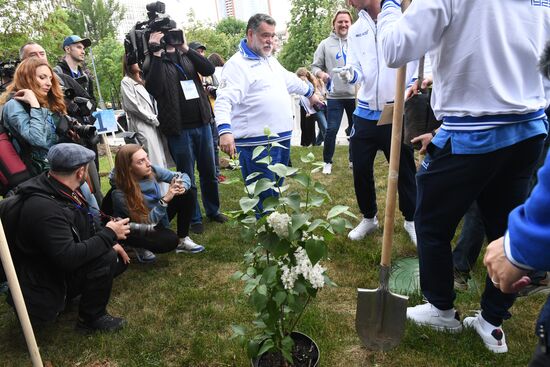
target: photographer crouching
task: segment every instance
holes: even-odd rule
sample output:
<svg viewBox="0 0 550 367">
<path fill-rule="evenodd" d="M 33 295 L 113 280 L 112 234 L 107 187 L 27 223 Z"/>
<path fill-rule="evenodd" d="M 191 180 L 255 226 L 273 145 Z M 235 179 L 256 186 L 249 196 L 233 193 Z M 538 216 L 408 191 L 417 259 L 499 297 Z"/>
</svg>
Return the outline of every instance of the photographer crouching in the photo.
<svg viewBox="0 0 550 367">
<path fill-rule="evenodd" d="M 115 183 L 116 187 L 112 192 L 113 215 L 117 217 L 129 217 L 132 221 L 132 231 L 125 242 L 125 246 L 137 249 L 145 249 L 155 253 L 164 253 L 176 249 L 176 252 L 195 253 L 202 252 L 204 247 L 195 243 L 189 236 L 189 228 L 196 198 L 196 189 L 192 188 L 188 175 L 170 171 L 161 167 L 151 165 L 147 154 L 140 145 L 129 144 L 120 148 L 115 159 L 114 177 L 111 177 L 111 183 Z M 177 234 L 169 228 L 170 221 L 177 215 Z M 169 189 L 163 196 L 160 189 L 159 182 L 169 183 Z"/>
<path fill-rule="evenodd" d="M 87 176 L 88 166 L 96 157 L 93 151 L 73 143 L 62 143 L 52 146 L 47 155 L 51 170 L 20 184 L 17 194 L 24 195 L 25 200 L 22 205 L 17 230 L 17 240 L 14 244 L 13 259 L 29 314 L 34 325 L 53 322 L 59 313 L 64 310 L 66 302 L 80 295 L 77 329 L 85 332 L 100 331 L 115 331 L 121 329 L 125 323 L 125 319 L 109 315 L 106 309 L 111 293 L 113 278 L 124 271 L 129 258 L 117 241 L 126 238 L 130 230 L 127 219 L 109 222 L 102 228 L 97 227 L 92 219 L 89 207 L 79 188 Z M 7 301 L 13 305 L 10 297 Z"/>
</svg>

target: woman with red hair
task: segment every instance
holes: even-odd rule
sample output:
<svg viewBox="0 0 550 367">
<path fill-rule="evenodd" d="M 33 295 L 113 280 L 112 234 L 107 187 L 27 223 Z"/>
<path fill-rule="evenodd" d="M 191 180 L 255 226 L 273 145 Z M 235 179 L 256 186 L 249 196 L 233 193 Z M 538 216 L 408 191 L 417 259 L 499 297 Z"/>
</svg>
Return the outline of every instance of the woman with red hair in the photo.
<svg viewBox="0 0 550 367">
<path fill-rule="evenodd" d="M 0 98 L 0 103 L 3 107 L 3 120 L 10 132 L 15 138 L 14 142 L 19 153 L 30 152 L 25 162 L 32 174 L 36 175 L 48 169 L 46 157 L 49 148 L 58 142 L 58 136 L 56 132 L 62 117 L 67 112 L 61 87 L 52 70 L 46 60 L 33 57 L 24 60 L 16 69 L 13 81 L 9 86 L 6 91 Z"/>
</svg>

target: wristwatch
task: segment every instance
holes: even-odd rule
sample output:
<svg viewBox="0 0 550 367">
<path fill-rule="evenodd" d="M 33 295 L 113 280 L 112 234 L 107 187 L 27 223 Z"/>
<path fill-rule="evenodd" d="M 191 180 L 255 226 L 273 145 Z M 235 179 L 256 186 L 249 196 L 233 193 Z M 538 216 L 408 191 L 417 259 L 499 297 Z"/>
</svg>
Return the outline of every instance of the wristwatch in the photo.
<svg viewBox="0 0 550 367">
<path fill-rule="evenodd" d="M 159 198 L 159 203 L 161 206 L 166 208 L 167 206 L 168 208 L 168 203 L 165 201 L 164 200 L 162 197 L 160 200 Z"/>
</svg>

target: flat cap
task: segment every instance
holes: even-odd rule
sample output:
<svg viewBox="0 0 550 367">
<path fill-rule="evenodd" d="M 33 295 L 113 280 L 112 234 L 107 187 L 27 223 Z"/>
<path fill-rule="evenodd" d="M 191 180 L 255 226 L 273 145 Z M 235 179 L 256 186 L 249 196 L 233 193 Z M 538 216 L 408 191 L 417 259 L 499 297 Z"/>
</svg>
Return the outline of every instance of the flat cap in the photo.
<svg viewBox="0 0 550 367">
<path fill-rule="evenodd" d="M 188 44 L 189 48 L 194 49 L 192 50 L 197 50 L 203 48 L 201 49 L 207 50 L 206 46 L 205 46 L 199 42 L 195 41 L 192 42 Z"/>
<path fill-rule="evenodd" d="M 52 171 L 65 172 L 70 172 L 94 160 L 96 156 L 93 151 L 77 144 L 71 143 L 61 143 L 53 146 L 48 150 L 47 159 L 48 160 Z"/>
</svg>

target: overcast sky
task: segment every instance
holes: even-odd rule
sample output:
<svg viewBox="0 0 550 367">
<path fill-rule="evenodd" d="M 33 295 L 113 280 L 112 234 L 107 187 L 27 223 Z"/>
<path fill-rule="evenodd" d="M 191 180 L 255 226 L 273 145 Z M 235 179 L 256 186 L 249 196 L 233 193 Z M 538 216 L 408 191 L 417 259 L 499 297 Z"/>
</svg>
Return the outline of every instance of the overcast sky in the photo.
<svg viewBox="0 0 550 367">
<path fill-rule="evenodd" d="M 191 8 L 194 9 L 197 19 L 203 21 L 212 22 L 212 23 L 216 21 L 216 6 L 217 0 L 164 0 L 166 7 L 166 13 L 179 23 L 186 24 L 186 16 Z M 273 16 L 277 22 L 277 30 L 281 30 L 285 28 L 285 24 L 290 20 L 290 0 L 272 0 L 271 3 Z"/>
</svg>

